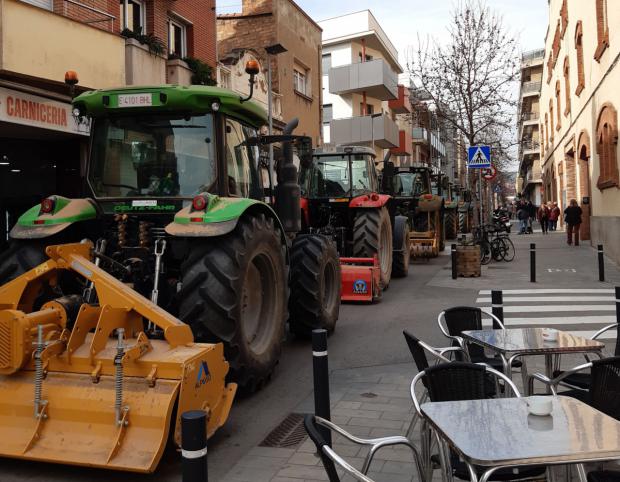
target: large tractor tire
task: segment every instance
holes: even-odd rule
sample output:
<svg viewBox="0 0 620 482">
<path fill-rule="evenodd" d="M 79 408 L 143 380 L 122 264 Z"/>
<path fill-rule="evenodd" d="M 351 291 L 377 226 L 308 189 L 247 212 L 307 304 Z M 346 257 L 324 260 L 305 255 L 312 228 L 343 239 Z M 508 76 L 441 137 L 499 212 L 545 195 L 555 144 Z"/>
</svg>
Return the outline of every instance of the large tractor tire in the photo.
<svg viewBox="0 0 620 482">
<path fill-rule="evenodd" d="M 42 263 L 48 259 L 45 253 L 45 245 L 40 241 L 12 241 L 9 247 L 0 254 L 0 286 L 12 280 Z"/>
<path fill-rule="evenodd" d="M 230 378 L 238 383 L 241 393 L 249 394 L 261 388 L 270 377 L 279 359 L 284 339 L 288 297 L 288 270 L 286 260 L 286 249 L 283 243 L 280 230 L 271 218 L 262 214 L 242 216 L 233 232 L 220 237 L 193 241 L 185 260 L 181 263 L 181 276 L 182 288 L 178 294 L 180 319 L 191 326 L 197 341 L 224 342 L 226 360 L 230 363 Z"/>
<path fill-rule="evenodd" d="M 300 337 L 310 337 L 312 330 L 321 328 L 326 329 L 330 333 L 334 331 L 339 314 L 341 291 L 341 273 L 338 253 L 333 243 L 323 236 L 313 235 L 301 235 L 296 238 L 291 249 L 291 291 L 289 303 L 290 323 L 291 332 Z"/>
<path fill-rule="evenodd" d="M 443 209 L 437 212 L 431 213 L 431 228 L 435 233 L 435 239 L 437 240 L 437 244 L 439 252 L 442 252 L 445 248 L 445 224 L 444 211 Z"/>
<path fill-rule="evenodd" d="M 392 276 L 395 277 L 407 277 L 410 261 L 410 247 L 409 243 L 410 231 L 408 219 L 404 216 L 396 216 L 395 219 L 393 231 L 393 253 Z"/>
<path fill-rule="evenodd" d="M 377 254 L 380 262 L 380 288 L 383 290 L 387 289 L 391 278 L 393 257 L 392 244 L 392 229 L 389 214 L 386 208 L 384 207 L 377 209 L 365 209 L 358 212 L 355 218 L 353 232 L 353 255 L 356 257 L 365 257 L 370 258 Z"/>
<path fill-rule="evenodd" d="M 458 225 L 459 221 L 458 218 L 458 214 L 455 209 L 450 209 L 445 211 L 445 215 L 444 219 L 445 223 L 445 237 L 449 240 L 453 240 L 457 238 L 458 230 Z"/>
</svg>

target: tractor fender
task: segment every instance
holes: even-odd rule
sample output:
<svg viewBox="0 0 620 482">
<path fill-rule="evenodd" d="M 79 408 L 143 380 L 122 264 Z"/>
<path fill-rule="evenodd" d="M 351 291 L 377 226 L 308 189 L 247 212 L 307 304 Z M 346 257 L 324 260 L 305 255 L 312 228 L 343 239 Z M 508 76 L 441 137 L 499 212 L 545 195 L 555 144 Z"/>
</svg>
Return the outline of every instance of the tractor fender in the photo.
<svg viewBox="0 0 620 482">
<path fill-rule="evenodd" d="M 349 203 L 349 208 L 379 208 L 384 206 L 391 199 L 390 195 L 373 193 L 354 197 Z"/>
<path fill-rule="evenodd" d="M 274 210 L 267 203 L 248 198 L 233 198 L 208 195 L 209 201 L 208 205 L 204 211 L 194 212 L 191 205 L 184 208 L 176 214 L 173 221 L 165 227 L 166 233 L 172 236 L 183 237 L 213 237 L 225 235 L 234 230 L 241 216 L 247 213 L 262 213 L 272 218 L 284 236 L 284 229 Z"/>
<path fill-rule="evenodd" d="M 407 248 L 407 246 L 402 246 L 403 238 L 401 234 L 406 227 L 409 222 L 408 217 L 400 215 L 396 215 L 394 218 L 394 222 L 392 231 L 393 241 L 393 251 L 400 251 Z"/>
<path fill-rule="evenodd" d="M 37 205 L 28 210 L 20 217 L 10 233 L 11 239 L 41 239 L 49 237 L 58 233 L 75 223 L 95 219 L 98 217 L 98 210 L 94 201 L 90 199 L 71 199 L 60 196 L 52 196 L 48 199 L 53 199 L 54 203 L 53 211 L 48 214 L 41 213 L 41 205 Z"/>
</svg>

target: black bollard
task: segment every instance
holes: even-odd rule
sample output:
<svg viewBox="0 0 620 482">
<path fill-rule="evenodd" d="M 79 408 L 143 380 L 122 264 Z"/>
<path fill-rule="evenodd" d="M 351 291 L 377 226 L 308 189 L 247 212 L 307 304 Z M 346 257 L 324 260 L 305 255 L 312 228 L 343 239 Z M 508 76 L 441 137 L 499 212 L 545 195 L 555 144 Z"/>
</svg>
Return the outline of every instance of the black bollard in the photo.
<svg viewBox="0 0 620 482">
<path fill-rule="evenodd" d="M 456 248 L 457 248 L 456 244 L 452 244 L 451 247 L 451 259 L 452 267 L 451 265 L 452 271 L 452 279 L 457 279 L 458 274 L 457 271 L 457 253 Z"/>
<path fill-rule="evenodd" d="M 604 258 L 603 245 L 600 244 L 597 246 L 598 250 L 598 263 L 599 275 L 599 279 L 600 283 L 605 281 L 604 262 Z"/>
<path fill-rule="evenodd" d="M 181 417 L 182 455 L 182 482 L 208 482 L 207 453 L 207 436 L 206 432 L 207 422 L 206 412 L 201 410 L 196 410 L 184 412 Z"/>
<path fill-rule="evenodd" d="M 327 339 L 327 331 L 324 329 L 317 329 L 312 331 L 313 369 L 314 395 L 315 407 L 315 415 L 327 420 L 331 420 L 330 409 L 329 373 L 328 364 Z M 332 443 L 331 435 L 331 431 L 324 427 L 318 427 L 330 448 Z"/>
<path fill-rule="evenodd" d="M 536 244 L 531 242 L 530 247 L 530 281 L 534 283 L 535 281 L 536 283 Z"/>
<path fill-rule="evenodd" d="M 504 324 L 503 299 L 503 292 L 500 290 L 492 290 L 491 293 L 492 313 Z M 500 329 L 500 327 L 494 319 L 493 322 L 493 329 Z"/>
<path fill-rule="evenodd" d="M 618 324 L 620 324 L 620 287 L 616 286 L 618 287 L 615 287 L 615 292 L 616 312 L 616 319 Z"/>
</svg>

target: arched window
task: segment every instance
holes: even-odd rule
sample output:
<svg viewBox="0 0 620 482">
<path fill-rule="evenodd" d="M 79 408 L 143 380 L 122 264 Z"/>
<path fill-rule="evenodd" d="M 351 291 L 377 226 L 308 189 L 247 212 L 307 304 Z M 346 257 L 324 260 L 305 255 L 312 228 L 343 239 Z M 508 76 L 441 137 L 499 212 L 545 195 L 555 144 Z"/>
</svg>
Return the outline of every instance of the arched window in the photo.
<svg viewBox="0 0 620 482">
<path fill-rule="evenodd" d="M 596 0 L 597 37 L 598 43 L 594 56 L 595 60 L 599 61 L 604 51 L 609 45 L 608 11 L 607 8 L 607 0 Z"/>
<path fill-rule="evenodd" d="M 568 15 L 567 0 L 563 0 L 562 6 L 560 12 L 562 28 L 561 31 L 561 37 L 563 38 L 568 25 Z"/>
<path fill-rule="evenodd" d="M 567 55 L 564 62 L 563 68 L 565 87 L 565 107 L 564 114 L 565 116 L 570 113 L 571 105 L 570 77 L 569 58 Z"/>
<path fill-rule="evenodd" d="M 548 115 L 549 114 L 545 113 L 545 136 L 544 134 L 546 144 L 544 144 L 548 146 L 550 140 L 549 131 Z"/>
<path fill-rule="evenodd" d="M 560 81 L 558 80 L 556 81 L 555 90 L 556 103 L 557 111 L 557 121 L 556 130 L 560 130 L 561 126 L 561 92 Z"/>
<path fill-rule="evenodd" d="M 540 141 L 541 157 L 544 158 L 545 152 L 545 142 L 546 138 L 543 125 L 541 121 L 541 123 L 539 128 L 540 130 Z"/>
<path fill-rule="evenodd" d="M 618 135 L 617 120 L 617 111 L 611 104 L 607 103 L 603 105 L 599 115 L 597 124 L 596 143 L 597 153 L 599 157 L 599 163 L 600 171 L 597 186 L 600 190 L 620 185 L 617 152 Z"/>
<path fill-rule="evenodd" d="M 575 93 L 578 97 L 585 86 L 584 64 L 583 47 L 583 39 L 582 22 L 578 20 L 575 33 L 575 45 L 577 57 L 577 85 Z"/>
<path fill-rule="evenodd" d="M 550 127 L 549 136 L 550 140 L 550 144 L 552 144 L 554 140 L 554 112 L 553 101 L 551 98 L 549 101 L 549 109 Z"/>
</svg>

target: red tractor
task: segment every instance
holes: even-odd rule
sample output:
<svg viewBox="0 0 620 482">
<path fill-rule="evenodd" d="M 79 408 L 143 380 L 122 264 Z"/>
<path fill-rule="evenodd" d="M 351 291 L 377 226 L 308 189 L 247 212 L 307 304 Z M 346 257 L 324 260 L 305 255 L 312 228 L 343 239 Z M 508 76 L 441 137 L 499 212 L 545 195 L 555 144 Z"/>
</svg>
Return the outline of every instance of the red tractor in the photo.
<svg viewBox="0 0 620 482">
<path fill-rule="evenodd" d="M 371 148 L 354 146 L 317 150 L 313 153 L 313 161 L 302 168 L 300 175 L 302 219 L 303 231 L 327 236 L 335 242 L 341 260 L 343 275 L 342 300 L 371 301 L 378 298 L 382 290 L 387 288 L 392 276 L 403 277 L 407 275 L 409 262 L 409 225 L 406 217 L 395 215 L 391 205 L 391 196 L 379 193 L 379 183 L 375 163 L 375 153 Z"/>
</svg>

